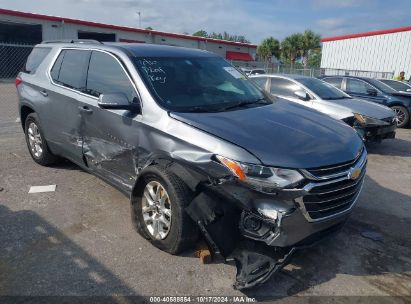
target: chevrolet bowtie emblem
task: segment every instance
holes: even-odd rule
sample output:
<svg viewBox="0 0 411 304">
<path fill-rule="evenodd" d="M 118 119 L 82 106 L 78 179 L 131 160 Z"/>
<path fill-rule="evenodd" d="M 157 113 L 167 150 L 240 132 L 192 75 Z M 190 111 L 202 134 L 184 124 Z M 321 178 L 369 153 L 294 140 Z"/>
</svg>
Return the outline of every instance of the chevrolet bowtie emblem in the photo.
<svg viewBox="0 0 411 304">
<path fill-rule="evenodd" d="M 361 174 L 361 170 L 357 168 L 352 168 L 349 173 L 348 176 L 350 179 L 354 180 L 358 179 L 358 178 Z"/>
</svg>

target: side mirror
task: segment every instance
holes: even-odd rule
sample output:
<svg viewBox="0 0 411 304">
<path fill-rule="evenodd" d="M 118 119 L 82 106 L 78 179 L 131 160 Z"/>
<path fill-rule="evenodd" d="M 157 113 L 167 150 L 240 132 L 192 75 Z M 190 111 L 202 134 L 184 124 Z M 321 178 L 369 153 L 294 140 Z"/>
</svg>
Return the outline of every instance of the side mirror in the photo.
<svg viewBox="0 0 411 304">
<path fill-rule="evenodd" d="M 309 95 L 309 94 L 302 90 L 297 90 L 299 91 L 295 91 L 294 94 L 295 96 L 304 101 L 309 101 L 311 99 Z"/>
<path fill-rule="evenodd" d="M 367 94 L 371 96 L 376 96 L 378 95 L 378 91 L 377 90 L 370 88 L 372 89 L 367 89 Z"/>
<path fill-rule="evenodd" d="M 103 108 L 104 109 L 117 109 L 133 111 L 133 112 L 140 111 L 140 105 L 137 103 L 130 103 L 126 95 L 122 93 L 110 93 L 106 94 L 101 94 L 99 98 L 98 103 L 99 107 Z"/>
</svg>

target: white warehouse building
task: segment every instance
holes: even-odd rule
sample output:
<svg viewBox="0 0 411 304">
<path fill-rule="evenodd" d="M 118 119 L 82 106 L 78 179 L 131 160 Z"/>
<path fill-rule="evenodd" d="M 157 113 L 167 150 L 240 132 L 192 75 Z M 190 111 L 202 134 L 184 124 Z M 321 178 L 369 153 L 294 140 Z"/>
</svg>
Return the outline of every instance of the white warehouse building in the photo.
<svg viewBox="0 0 411 304">
<path fill-rule="evenodd" d="M 323 38 L 321 67 L 325 74 L 340 74 L 388 78 L 398 74 L 403 70 L 406 74 L 406 80 L 411 76 L 411 27 L 406 27 L 340 36 Z"/>
<path fill-rule="evenodd" d="M 0 8 L 0 79 L 14 77 L 21 68 L 34 45 L 46 40 L 63 40 L 92 39 L 103 41 L 133 43 L 144 43 L 163 44 L 208 50 L 217 54 L 228 60 L 240 62 L 240 64 L 254 61 L 256 53 L 257 45 L 195 36 L 115 25 L 94 22 L 69 18 L 30 13 Z"/>
</svg>

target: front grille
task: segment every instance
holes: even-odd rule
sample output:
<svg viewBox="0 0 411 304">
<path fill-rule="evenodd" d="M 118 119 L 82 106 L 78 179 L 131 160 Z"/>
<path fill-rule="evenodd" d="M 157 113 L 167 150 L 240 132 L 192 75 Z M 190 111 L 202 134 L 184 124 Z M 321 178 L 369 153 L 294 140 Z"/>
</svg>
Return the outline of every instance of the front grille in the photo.
<svg viewBox="0 0 411 304">
<path fill-rule="evenodd" d="M 316 221 L 331 217 L 351 209 L 359 194 L 364 180 L 366 169 L 366 152 L 364 149 L 361 154 L 354 160 L 345 164 L 329 167 L 328 175 L 323 174 L 319 175 L 314 175 L 315 170 L 308 170 L 310 177 L 316 179 L 304 187 L 307 194 L 301 198 L 300 203 L 303 213 L 309 221 Z M 351 178 L 353 168 L 361 170 L 361 174 L 355 179 Z M 326 169 L 322 168 L 320 172 L 324 172 Z"/>
</svg>

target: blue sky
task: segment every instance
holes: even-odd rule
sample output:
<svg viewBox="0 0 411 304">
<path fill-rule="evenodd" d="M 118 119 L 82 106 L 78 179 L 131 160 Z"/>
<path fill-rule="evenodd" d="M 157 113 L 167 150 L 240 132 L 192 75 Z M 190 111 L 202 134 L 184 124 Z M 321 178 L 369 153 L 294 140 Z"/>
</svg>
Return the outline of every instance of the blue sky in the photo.
<svg viewBox="0 0 411 304">
<path fill-rule="evenodd" d="M 266 37 L 271 36 L 281 39 L 292 33 L 309 29 L 316 31 L 324 37 L 411 25 L 411 0 L 386 1 L 380 0 L 279 0 L 162 0 L 41 0 L 37 1 L 17 0 L 0 0 L 0 8 L 12 9 L 31 12 L 75 18 L 107 23 L 130 26 L 138 26 L 138 17 L 136 12 L 140 10 L 142 17 L 142 27 L 150 26 L 157 30 L 181 33 L 185 32 L 192 33 L 197 30 L 203 29 L 209 32 L 221 32 L 226 31 L 233 34 L 244 35 L 254 43 L 258 43 Z"/>
</svg>

